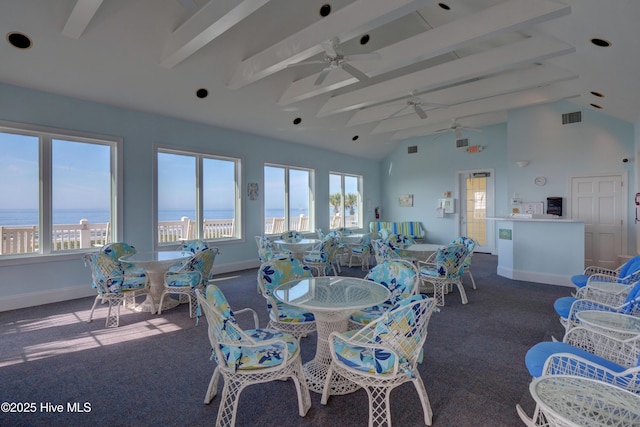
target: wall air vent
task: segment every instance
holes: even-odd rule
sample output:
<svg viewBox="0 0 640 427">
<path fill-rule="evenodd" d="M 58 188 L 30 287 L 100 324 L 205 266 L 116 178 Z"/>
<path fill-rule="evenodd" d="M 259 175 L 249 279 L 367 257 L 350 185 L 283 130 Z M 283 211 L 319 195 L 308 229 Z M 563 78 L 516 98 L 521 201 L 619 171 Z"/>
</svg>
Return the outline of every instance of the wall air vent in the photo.
<svg viewBox="0 0 640 427">
<path fill-rule="evenodd" d="M 581 110 L 576 112 L 562 114 L 562 123 L 563 125 L 567 124 L 576 123 L 582 122 Z"/>
<path fill-rule="evenodd" d="M 464 138 L 462 139 L 457 139 L 456 142 L 456 148 L 461 149 L 465 149 L 469 147 L 469 140 L 468 138 Z"/>
<path fill-rule="evenodd" d="M 417 153 L 418 151 L 418 147 L 416 146 L 409 146 L 408 149 L 408 154 Z"/>
</svg>

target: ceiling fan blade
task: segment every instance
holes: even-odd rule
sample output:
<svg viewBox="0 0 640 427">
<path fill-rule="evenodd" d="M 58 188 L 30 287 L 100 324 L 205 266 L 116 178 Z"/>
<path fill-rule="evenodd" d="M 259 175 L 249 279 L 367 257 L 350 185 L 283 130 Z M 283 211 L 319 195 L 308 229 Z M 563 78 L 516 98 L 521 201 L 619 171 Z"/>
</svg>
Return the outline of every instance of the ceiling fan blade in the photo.
<svg viewBox="0 0 640 427">
<path fill-rule="evenodd" d="M 452 130 L 451 128 L 442 128 L 444 129 L 440 129 L 433 132 L 431 133 L 442 133 Z"/>
<path fill-rule="evenodd" d="M 331 70 L 331 68 L 327 67 L 328 68 L 324 68 L 319 74 L 317 78 L 314 83 L 315 86 L 318 86 L 322 84 L 325 80 Z"/>
<path fill-rule="evenodd" d="M 326 64 L 326 61 L 321 60 L 317 60 L 315 61 L 309 61 L 294 63 L 288 64 L 287 67 L 291 67 L 307 65 L 316 64 Z"/>
<path fill-rule="evenodd" d="M 427 116 L 426 112 L 422 109 L 420 105 L 414 105 L 414 107 L 415 111 L 420 118 L 420 119 L 424 119 L 423 120 L 427 118 Z"/>
<path fill-rule="evenodd" d="M 381 59 L 381 55 L 377 52 L 372 52 L 374 53 L 358 54 L 350 55 L 346 55 L 345 58 L 346 59 L 350 61 L 362 61 L 373 60 L 377 60 Z"/>
<path fill-rule="evenodd" d="M 323 42 L 321 44 L 327 55 L 334 57 L 338 55 L 334 47 L 334 42 L 332 39 L 331 41 Z"/>
<path fill-rule="evenodd" d="M 404 111 L 410 106 L 408 105 L 406 105 L 394 113 L 387 117 L 387 119 L 389 119 L 397 116 Z"/>
<path fill-rule="evenodd" d="M 364 73 L 351 65 L 347 63 L 342 63 L 342 68 L 360 81 L 365 81 L 369 80 L 369 77 Z"/>
</svg>

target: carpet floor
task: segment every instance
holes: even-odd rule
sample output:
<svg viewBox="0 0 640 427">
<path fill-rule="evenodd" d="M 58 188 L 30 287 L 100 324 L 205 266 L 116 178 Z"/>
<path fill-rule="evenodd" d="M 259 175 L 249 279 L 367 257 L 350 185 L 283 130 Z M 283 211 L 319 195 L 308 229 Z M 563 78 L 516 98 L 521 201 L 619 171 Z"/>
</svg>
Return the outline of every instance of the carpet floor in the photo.
<svg viewBox="0 0 640 427">
<path fill-rule="evenodd" d="M 119 328 L 105 328 L 106 306 L 98 305 L 92 324 L 86 322 L 94 298 L 74 300 L 0 313 L 0 401 L 5 402 L 0 413 L 0 426 L 202 426 L 215 424 L 221 392 L 208 406 L 202 402 L 213 370 L 205 318 L 198 324 L 188 317 L 188 303 L 164 312 L 161 316 L 122 310 Z M 497 257 L 486 254 L 475 254 L 472 270 L 478 289 L 473 291 L 466 275 L 465 282 L 469 303 L 462 306 L 457 290 L 446 296 L 446 306 L 432 316 L 420 372 L 433 408 L 433 426 L 522 426 L 514 406 L 519 403 L 531 414 L 535 405 L 528 391 L 530 378 L 524 364 L 524 354 L 536 342 L 562 336 L 563 330 L 553 309 L 554 299 L 570 294 L 571 288 L 510 280 L 496 275 Z M 312 406 L 305 418 L 299 417 L 293 382 L 278 381 L 248 387 L 241 395 L 236 426 L 365 426 L 368 420 L 367 394 L 361 390 L 349 395 L 331 397 L 326 407 L 320 404 L 320 395 L 312 392 Z M 224 292 L 233 308 L 252 307 L 259 313 L 261 327 L 267 324 L 265 300 L 256 292 L 256 268 L 217 276 L 215 282 Z M 419 397 L 409 382 L 393 391 L 391 401 L 392 421 L 397 426 L 424 426 Z M 316 335 L 301 340 L 303 362 L 313 358 Z M 358 268 L 343 268 L 343 275 L 362 277 L 364 273 Z"/>
</svg>

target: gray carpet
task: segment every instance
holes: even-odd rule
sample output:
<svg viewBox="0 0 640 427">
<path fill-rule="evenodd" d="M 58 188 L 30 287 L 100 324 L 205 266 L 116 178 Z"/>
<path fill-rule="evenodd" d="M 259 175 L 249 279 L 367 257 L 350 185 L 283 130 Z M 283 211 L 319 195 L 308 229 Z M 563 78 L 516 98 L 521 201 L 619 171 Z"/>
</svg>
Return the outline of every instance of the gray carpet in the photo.
<svg viewBox="0 0 640 427">
<path fill-rule="evenodd" d="M 105 305 L 97 308 L 94 323 L 85 323 L 93 297 L 0 313 L 0 401 L 16 403 L 12 408 L 22 413 L 0 412 L 0 426 L 202 426 L 215 424 L 219 395 L 209 406 L 202 403 L 215 364 L 209 360 L 209 345 L 204 317 L 198 326 L 188 316 L 188 305 L 182 305 L 159 316 L 122 310 L 120 328 L 104 329 Z M 432 317 L 425 347 L 425 357 L 420 369 L 434 413 L 433 426 L 522 426 L 514 408 L 518 402 L 531 414 L 534 404 L 528 392 L 529 376 L 524 365 L 524 355 L 529 347 L 552 336 L 561 337 L 563 332 L 552 306 L 554 299 L 570 294 L 570 288 L 507 280 L 496 275 L 497 257 L 476 253 L 472 269 L 478 288 L 474 292 L 465 276 L 469 304 L 462 306 L 456 289 L 446 297 L 446 306 Z M 241 395 L 237 426 L 363 426 L 368 422 L 367 394 L 361 390 L 350 395 L 331 397 L 327 406 L 320 405 L 320 395 L 311 392 L 312 406 L 305 418 L 298 417 L 294 385 L 289 381 L 250 386 Z M 258 310 L 262 327 L 267 323 L 265 302 L 256 292 L 256 269 L 217 276 L 216 281 L 235 309 L 248 306 Z M 392 393 L 392 420 L 395 426 L 423 426 L 420 403 L 412 384 L 405 384 Z M 315 335 L 302 339 L 303 361 L 312 359 L 315 348 Z M 345 275 L 362 276 L 360 269 L 342 269 Z"/>
</svg>

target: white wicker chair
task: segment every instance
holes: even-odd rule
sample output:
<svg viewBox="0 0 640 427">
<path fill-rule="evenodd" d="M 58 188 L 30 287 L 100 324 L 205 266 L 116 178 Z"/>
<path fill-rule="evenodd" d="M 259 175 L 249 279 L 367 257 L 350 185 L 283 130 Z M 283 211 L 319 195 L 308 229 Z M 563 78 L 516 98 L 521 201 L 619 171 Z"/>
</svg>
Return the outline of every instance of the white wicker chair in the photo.
<svg viewBox="0 0 640 427">
<path fill-rule="evenodd" d="M 576 316 L 578 312 L 586 310 L 594 310 L 616 312 L 625 314 L 636 315 L 640 315 L 640 280 L 633 285 L 629 285 L 613 283 L 608 283 L 606 287 L 592 283 L 578 290 L 575 297 L 568 296 L 557 299 L 554 303 L 554 308 L 560 317 L 560 321 L 567 331 L 579 325 L 579 321 Z"/>
<path fill-rule="evenodd" d="M 265 297 L 269 314 L 269 322 L 267 327 L 280 330 L 291 334 L 299 338 L 303 337 L 316 330 L 316 323 L 313 314 L 304 310 L 285 304 L 275 299 L 272 295 L 272 291 L 279 285 L 292 280 L 312 276 L 311 269 L 298 260 L 292 257 L 276 259 L 263 263 L 258 270 L 257 277 L 258 290 Z"/>
<path fill-rule="evenodd" d="M 352 333 L 344 334 L 333 332 L 329 338 L 330 352 L 332 360 L 327 375 L 321 401 L 326 406 L 334 374 L 341 376 L 365 388 L 369 398 L 369 426 L 391 426 L 390 395 L 393 389 L 407 382 L 412 382 L 418 393 L 424 414 L 424 423 L 431 426 L 432 412 L 427 393 L 417 368 L 422 356 L 422 350 L 427 334 L 429 320 L 436 307 L 435 300 L 420 294 L 401 301 L 395 309 L 387 312 L 376 320 L 368 324 L 361 329 Z"/>
<path fill-rule="evenodd" d="M 427 283 L 432 284 L 434 289 L 434 297 L 437 301 L 439 306 L 445 306 L 444 297 L 451 289 L 453 284 L 457 285 L 461 298 L 462 304 L 467 304 L 468 300 L 462 282 L 461 277 L 464 271 L 464 262 L 468 253 L 467 248 L 462 245 L 450 245 L 441 248 L 430 256 L 426 261 L 418 261 L 418 266 L 420 273 L 422 283 L 421 292 L 426 292 L 428 289 Z"/>
<path fill-rule="evenodd" d="M 276 380 L 292 379 L 295 385 L 300 416 L 304 418 L 311 405 L 309 391 L 303 373 L 298 339 L 291 335 L 277 330 L 259 329 L 257 315 L 252 309 L 244 309 L 237 312 L 252 312 L 254 321 L 255 329 L 242 330 L 236 321 L 235 316 L 222 292 L 214 285 L 208 285 L 204 296 L 200 290 L 196 290 L 199 305 L 204 313 L 208 323 L 208 334 L 212 350 L 212 357 L 217 364 L 209 384 L 204 403 L 208 404 L 216 396 L 218 383 L 220 376 L 225 380 L 216 422 L 217 427 L 235 426 L 236 417 L 240 395 L 244 388 L 250 385 Z M 262 402 L 270 406 L 269 399 Z"/>
<path fill-rule="evenodd" d="M 140 295 L 146 295 L 149 291 L 149 281 L 147 276 L 136 274 L 128 275 L 125 268 L 122 263 L 103 253 L 91 253 L 84 256 L 85 265 L 91 266 L 92 285 L 96 290 L 98 294 L 95 299 L 88 318 L 87 322 L 92 322 L 94 311 L 98 301 L 109 304 L 108 311 L 105 323 L 105 327 L 119 327 L 119 322 L 120 306 L 126 303 L 131 307 L 135 306 L 135 298 Z M 151 308 L 155 313 L 155 307 Z"/>
<path fill-rule="evenodd" d="M 420 283 L 419 272 L 415 264 L 403 259 L 391 259 L 384 262 L 373 267 L 365 277 L 365 279 L 378 283 L 388 288 L 391 293 L 390 297 L 387 301 L 375 306 L 362 309 L 352 313 L 349 323 L 349 329 L 359 329 L 378 318 L 384 313 L 395 308 L 399 302 L 418 293 Z"/>
<path fill-rule="evenodd" d="M 545 375 L 572 375 L 595 379 L 612 384 L 634 393 L 640 393 L 640 334 L 629 338 L 620 338 L 582 327 L 576 327 L 567 332 L 562 342 L 545 342 L 537 344 L 528 351 L 525 360 L 528 369 L 533 378 Z M 516 405 L 516 409 L 520 417 L 527 426 L 549 426 L 548 422 L 537 406 L 532 417 L 528 416 L 520 405 Z"/>
<path fill-rule="evenodd" d="M 337 238 L 327 235 L 324 240 L 320 242 L 320 244 L 313 248 L 304 252 L 303 261 L 307 266 L 316 270 L 318 276 L 325 276 L 327 271 L 333 271 L 334 276 L 338 275 L 336 267 L 337 260 L 337 254 L 339 242 Z"/>
<path fill-rule="evenodd" d="M 186 262 L 182 264 L 178 269 L 166 271 L 164 279 L 164 289 L 161 295 L 158 306 L 158 315 L 162 314 L 162 307 L 165 297 L 171 294 L 178 295 L 181 303 L 188 301 L 190 317 L 193 318 L 196 316 L 197 304 L 197 300 L 195 292 L 196 288 L 202 288 L 208 283 L 214 263 L 216 257 L 219 251 L 217 247 L 214 248 L 205 248 L 198 251 Z M 187 299 L 184 302 L 183 298 Z"/>
</svg>

